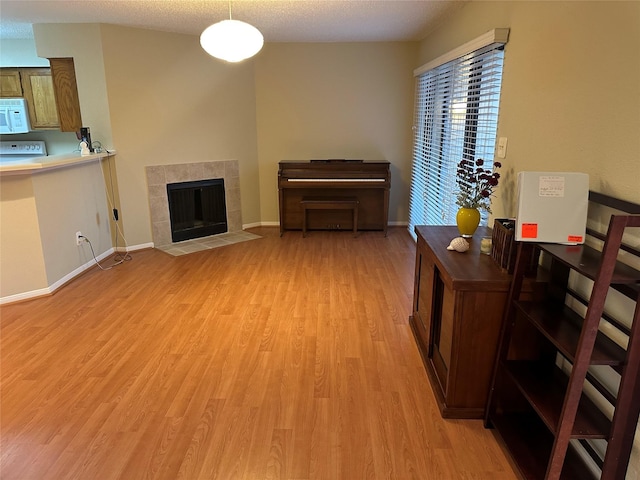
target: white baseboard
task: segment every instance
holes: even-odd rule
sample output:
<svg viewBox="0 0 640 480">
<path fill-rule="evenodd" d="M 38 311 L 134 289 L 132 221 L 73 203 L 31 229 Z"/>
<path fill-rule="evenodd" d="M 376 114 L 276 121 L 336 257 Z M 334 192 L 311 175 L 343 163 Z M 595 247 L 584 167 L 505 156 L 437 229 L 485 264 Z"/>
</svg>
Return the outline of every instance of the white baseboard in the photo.
<svg viewBox="0 0 640 480">
<path fill-rule="evenodd" d="M 253 228 L 262 226 L 266 226 L 265 223 L 261 222 L 252 222 L 254 223 L 244 224 L 242 225 L 242 229 L 245 230 L 249 228 Z M 277 222 L 276 225 L 278 225 Z"/>
<path fill-rule="evenodd" d="M 31 299 L 52 294 L 56 290 L 96 264 L 93 258 L 87 262 L 55 282 L 45 288 L 35 290 L 7 296 L 3 297 L 0 297 L 0 305 L 20 301 Z M 114 249 L 112 248 L 96 257 L 98 262 L 108 257 L 114 253 Z"/>
<path fill-rule="evenodd" d="M 154 248 L 154 244 L 153 242 L 149 242 L 149 243 L 140 244 L 132 246 L 122 247 L 118 247 L 116 250 L 117 252 L 122 253 L 133 252 L 131 251 L 142 250 L 152 248 Z"/>
<path fill-rule="evenodd" d="M 4 297 L 0 297 L 0 305 L 12 303 L 25 300 L 32 299 L 38 297 L 49 295 L 51 292 L 50 286 L 46 288 L 40 289 L 22 293 L 11 295 Z"/>
<path fill-rule="evenodd" d="M 266 227 L 279 227 L 280 223 L 278 222 L 257 222 L 249 224 L 243 225 L 243 229 L 263 226 Z"/>
<path fill-rule="evenodd" d="M 30 291 L 3 297 L 0 297 L 0 305 L 31 299 L 52 294 L 58 289 L 88 269 L 96 265 L 94 258 L 74 270 L 49 286 L 45 288 Z M 148 243 L 125 247 L 111 248 L 95 258 L 99 262 L 109 257 L 114 253 L 124 253 L 151 248 L 155 245 L 152 242 Z"/>
</svg>

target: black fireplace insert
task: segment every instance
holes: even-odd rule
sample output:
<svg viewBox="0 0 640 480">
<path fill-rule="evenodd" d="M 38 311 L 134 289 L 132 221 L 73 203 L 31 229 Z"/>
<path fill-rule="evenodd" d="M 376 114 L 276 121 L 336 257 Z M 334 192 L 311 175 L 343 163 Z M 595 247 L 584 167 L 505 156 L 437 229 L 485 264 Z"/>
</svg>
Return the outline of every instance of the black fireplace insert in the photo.
<svg viewBox="0 0 640 480">
<path fill-rule="evenodd" d="M 167 184 L 167 189 L 171 227 L 172 241 L 177 242 L 227 232 L 227 224 L 224 183 L 224 179 L 206 179 L 208 180 L 193 181 Z"/>
</svg>

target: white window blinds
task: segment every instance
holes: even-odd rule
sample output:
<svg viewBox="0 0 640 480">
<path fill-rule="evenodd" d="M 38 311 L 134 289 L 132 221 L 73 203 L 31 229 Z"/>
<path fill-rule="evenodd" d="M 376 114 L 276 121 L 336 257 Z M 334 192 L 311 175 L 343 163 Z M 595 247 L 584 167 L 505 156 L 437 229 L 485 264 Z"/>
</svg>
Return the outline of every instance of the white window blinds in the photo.
<svg viewBox="0 0 640 480">
<path fill-rule="evenodd" d="M 413 163 L 410 196 L 410 213 L 409 230 L 413 236 L 415 225 L 453 225 L 458 207 L 456 203 L 456 173 L 458 163 L 464 159 L 475 161 L 479 158 L 484 159 L 484 168 L 490 170 L 493 164 L 503 63 L 503 41 L 496 41 L 496 36 L 491 36 L 491 43 L 478 47 L 476 41 L 470 43 L 475 49 L 459 57 L 428 69 L 422 67 L 416 70 L 416 99 L 414 121 Z M 488 215 L 483 211 L 481 223 L 486 225 Z"/>
</svg>

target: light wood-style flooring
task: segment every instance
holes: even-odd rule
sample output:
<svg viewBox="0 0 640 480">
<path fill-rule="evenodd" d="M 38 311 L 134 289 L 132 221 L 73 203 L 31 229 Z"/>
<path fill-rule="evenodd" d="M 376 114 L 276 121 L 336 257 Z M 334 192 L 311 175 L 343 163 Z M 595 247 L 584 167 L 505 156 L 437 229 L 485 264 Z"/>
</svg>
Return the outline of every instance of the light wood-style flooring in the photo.
<svg viewBox="0 0 640 480">
<path fill-rule="evenodd" d="M 105 272 L 95 267 L 48 297 L 1 307 L 1 480 L 216 479 L 227 480 L 288 479 L 357 480 L 361 479 L 512 480 L 517 477 L 492 433 L 478 420 L 445 420 L 441 419 L 408 323 L 412 299 L 415 246 L 405 228 L 391 228 L 386 239 L 381 232 L 363 232 L 355 239 L 350 232 L 311 232 L 304 240 L 299 232 L 288 232 L 280 239 L 277 228 L 250 229 L 264 238 L 175 258 L 157 250 L 132 252 L 132 260 Z"/>
</svg>

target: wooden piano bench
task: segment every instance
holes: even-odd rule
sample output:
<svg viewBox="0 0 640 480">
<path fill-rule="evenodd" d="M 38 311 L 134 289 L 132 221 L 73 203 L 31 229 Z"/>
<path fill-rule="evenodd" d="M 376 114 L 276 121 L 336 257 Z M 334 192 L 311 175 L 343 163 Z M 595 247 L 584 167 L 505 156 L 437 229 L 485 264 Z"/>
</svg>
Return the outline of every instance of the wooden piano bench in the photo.
<svg viewBox="0 0 640 480">
<path fill-rule="evenodd" d="M 306 237 L 307 225 L 307 210 L 352 210 L 353 214 L 353 232 L 354 236 L 357 236 L 358 221 L 358 208 L 359 202 L 357 198 L 352 196 L 338 197 L 309 196 L 303 197 L 300 202 L 303 212 L 303 218 L 302 227 L 303 237 Z"/>
</svg>

